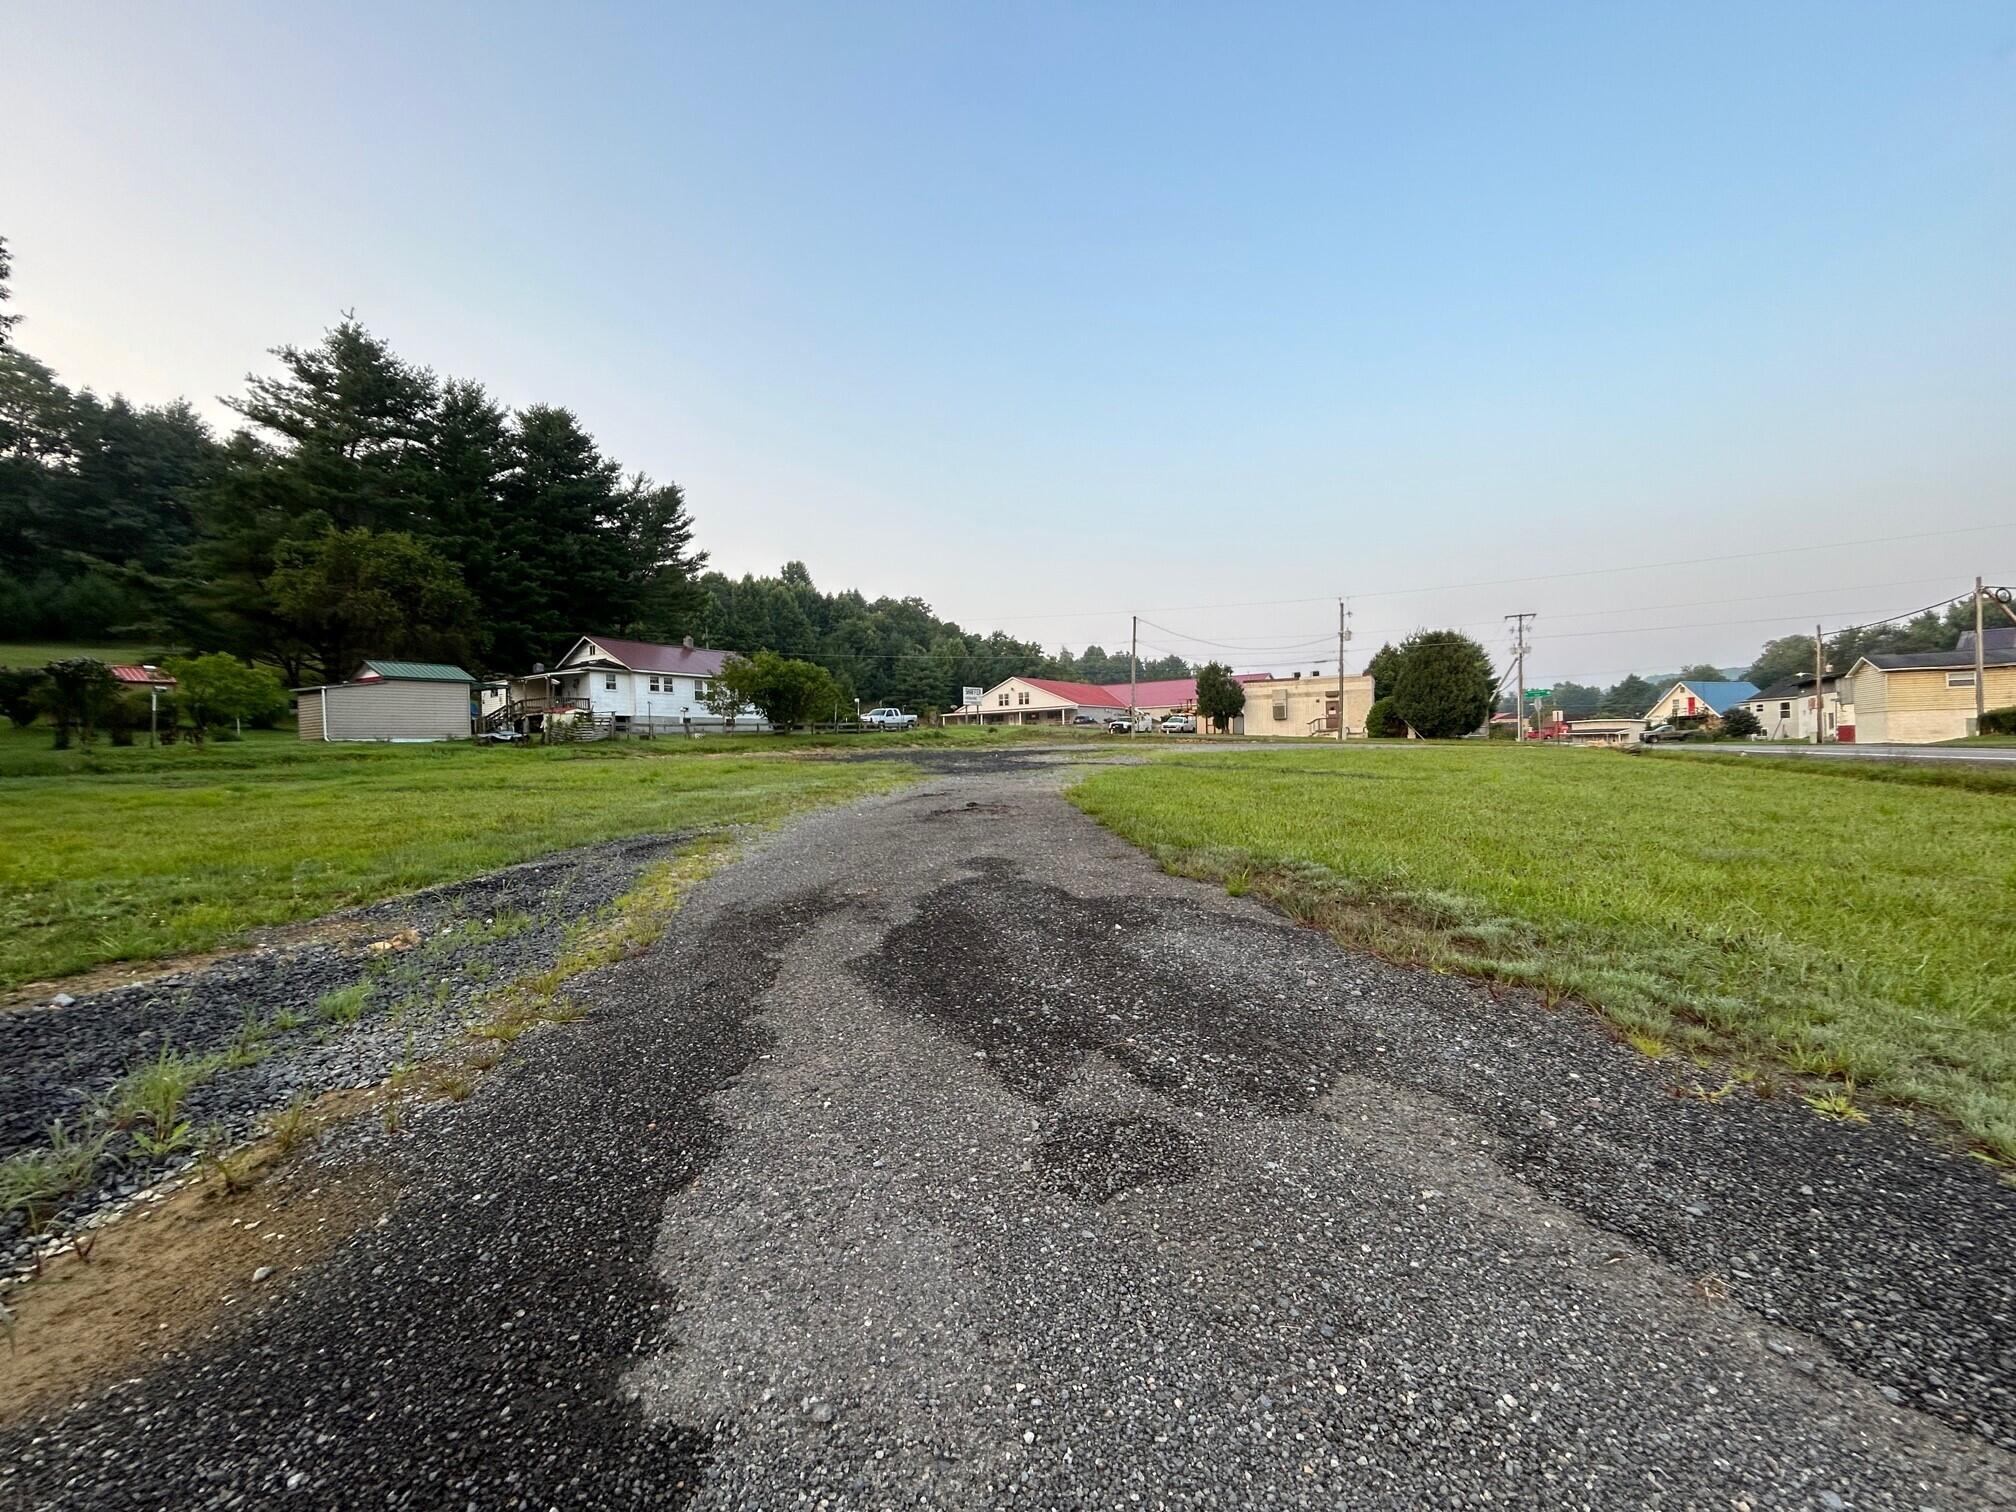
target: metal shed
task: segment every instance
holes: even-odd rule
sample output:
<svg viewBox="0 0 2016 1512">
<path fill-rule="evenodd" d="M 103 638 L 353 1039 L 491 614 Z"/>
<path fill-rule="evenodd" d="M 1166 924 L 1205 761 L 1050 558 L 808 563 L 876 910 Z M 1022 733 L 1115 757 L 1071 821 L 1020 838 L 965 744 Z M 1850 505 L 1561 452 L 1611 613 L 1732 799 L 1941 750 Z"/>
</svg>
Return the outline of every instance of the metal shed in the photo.
<svg viewBox="0 0 2016 1512">
<path fill-rule="evenodd" d="M 297 689 L 297 729 L 303 740 L 417 742 L 470 738 L 474 725 L 473 690 L 479 681 L 459 666 L 370 659 L 349 682 Z"/>
</svg>

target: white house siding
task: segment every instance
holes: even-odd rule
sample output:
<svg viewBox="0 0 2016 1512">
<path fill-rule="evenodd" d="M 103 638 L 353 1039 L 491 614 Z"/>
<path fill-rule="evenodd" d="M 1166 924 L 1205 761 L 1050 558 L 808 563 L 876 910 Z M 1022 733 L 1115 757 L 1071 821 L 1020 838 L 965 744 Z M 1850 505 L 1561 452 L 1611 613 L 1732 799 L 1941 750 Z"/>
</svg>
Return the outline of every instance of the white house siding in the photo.
<svg viewBox="0 0 2016 1512">
<path fill-rule="evenodd" d="M 301 693 L 297 711 L 297 729 L 302 739 L 341 741 L 421 741 L 467 739 L 472 731 L 469 711 L 470 689 L 464 683 L 387 680 L 378 682 L 337 685 Z"/>
<path fill-rule="evenodd" d="M 983 723 L 1069 723 L 1080 707 L 1075 701 L 1017 678 L 1010 678 L 987 691 L 982 700 L 981 717 Z M 1125 710 L 1106 706 L 1086 704 L 1083 711 L 1100 718 L 1124 717 Z"/>
<path fill-rule="evenodd" d="M 649 721 L 652 728 L 670 730 L 690 724 L 694 729 L 721 729 L 726 723 L 707 708 L 703 700 L 707 679 L 677 674 L 655 674 L 616 670 L 562 671 L 556 673 L 558 700 L 583 707 L 596 716 L 614 716 L 637 722 Z M 769 726 L 757 710 L 747 707 L 736 719 L 736 731 L 762 731 Z M 659 686 L 655 693 L 651 687 L 654 677 Z"/>
<path fill-rule="evenodd" d="M 1807 741 L 1812 738 L 1815 712 L 1811 706 L 1812 694 L 1801 691 L 1786 698 L 1747 700 L 1746 705 L 1759 719 L 1766 739 Z M 1824 695 L 1819 713 L 1822 720 L 1823 739 L 1833 740 L 1842 721 L 1840 698 L 1834 691 Z"/>
</svg>

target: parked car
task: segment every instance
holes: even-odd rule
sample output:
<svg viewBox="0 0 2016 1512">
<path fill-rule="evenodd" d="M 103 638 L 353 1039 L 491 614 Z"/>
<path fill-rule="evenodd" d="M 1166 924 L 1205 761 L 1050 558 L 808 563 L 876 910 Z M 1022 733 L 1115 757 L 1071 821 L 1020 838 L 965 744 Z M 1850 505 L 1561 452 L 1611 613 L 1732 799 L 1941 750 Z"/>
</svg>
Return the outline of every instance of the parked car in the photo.
<svg viewBox="0 0 2016 1512">
<path fill-rule="evenodd" d="M 1177 714 L 1165 718 L 1160 725 L 1161 732 L 1167 734 L 1193 734 L 1198 732 L 1198 725 L 1194 716 Z"/>
<path fill-rule="evenodd" d="M 1703 732 L 1697 727 L 1681 726 L 1665 723 L 1646 729 L 1640 737 L 1641 742 L 1647 744 L 1678 742 L 1702 738 Z"/>
<path fill-rule="evenodd" d="M 898 707 L 878 707 L 867 711 L 860 717 L 863 728 L 879 730 L 907 730 L 915 728 L 919 722 L 916 714 L 906 714 Z"/>
<path fill-rule="evenodd" d="M 1105 727 L 1114 734 L 1128 734 L 1130 729 L 1129 721 L 1126 716 L 1118 716 L 1108 720 Z M 1155 728 L 1152 716 L 1143 714 L 1136 717 L 1132 727 L 1135 732 L 1142 733 L 1150 732 Z"/>
<path fill-rule="evenodd" d="M 1100 726 L 1103 722 L 1095 716 L 1081 713 L 1075 715 L 1071 723 L 1075 726 Z"/>
</svg>

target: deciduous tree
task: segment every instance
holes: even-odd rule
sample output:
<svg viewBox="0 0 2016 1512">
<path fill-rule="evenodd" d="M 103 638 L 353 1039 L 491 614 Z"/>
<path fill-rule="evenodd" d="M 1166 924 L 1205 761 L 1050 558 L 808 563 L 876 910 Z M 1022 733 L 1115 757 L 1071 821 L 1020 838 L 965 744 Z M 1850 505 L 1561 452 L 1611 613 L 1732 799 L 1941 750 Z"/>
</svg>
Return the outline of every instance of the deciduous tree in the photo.
<svg viewBox="0 0 2016 1512">
<path fill-rule="evenodd" d="M 1197 675 L 1197 704 L 1199 713 L 1219 732 L 1226 731 L 1230 721 L 1243 713 L 1246 701 L 1246 690 L 1233 679 L 1229 667 L 1212 661 L 1200 669 Z"/>
</svg>

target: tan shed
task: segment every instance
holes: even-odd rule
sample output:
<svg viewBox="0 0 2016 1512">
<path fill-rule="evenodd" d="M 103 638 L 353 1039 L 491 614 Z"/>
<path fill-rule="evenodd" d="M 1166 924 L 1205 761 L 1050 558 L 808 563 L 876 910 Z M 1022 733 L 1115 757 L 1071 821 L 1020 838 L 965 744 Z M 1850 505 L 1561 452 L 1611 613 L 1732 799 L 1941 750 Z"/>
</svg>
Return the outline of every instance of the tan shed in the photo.
<svg viewBox="0 0 2016 1512">
<path fill-rule="evenodd" d="M 305 740 L 413 742 L 468 739 L 473 729 L 472 698 L 477 679 L 453 665 L 389 661 L 367 661 L 350 682 L 298 689 L 297 722 L 299 737 Z"/>
</svg>

